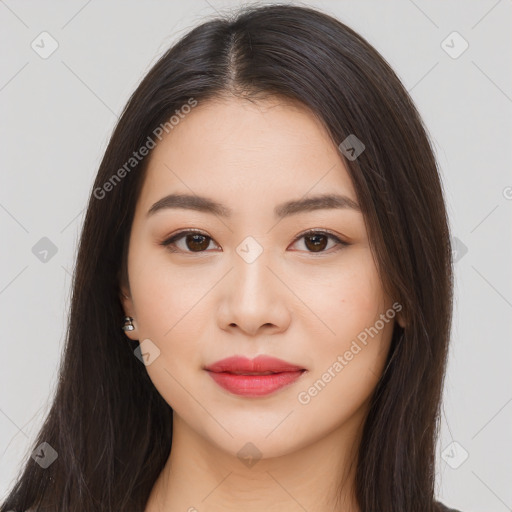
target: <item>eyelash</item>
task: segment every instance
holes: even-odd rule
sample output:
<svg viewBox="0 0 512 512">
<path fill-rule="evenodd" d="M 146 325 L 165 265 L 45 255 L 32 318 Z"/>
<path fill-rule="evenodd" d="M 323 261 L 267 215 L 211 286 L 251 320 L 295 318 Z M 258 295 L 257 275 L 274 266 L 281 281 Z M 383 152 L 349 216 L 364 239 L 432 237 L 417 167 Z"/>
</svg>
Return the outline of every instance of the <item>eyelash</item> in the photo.
<svg viewBox="0 0 512 512">
<path fill-rule="evenodd" d="M 213 241 L 213 238 L 198 230 L 186 230 L 175 234 L 169 238 L 160 243 L 160 245 L 164 246 L 174 253 L 178 253 L 179 252 L 187 254 L 201 254 L 209 251 L 206 250 L 202 251 L 184 251 L 180 249 L 172 248 L 173 245 L 180 240 L 190 234 L 197 234 Z M 332 248 L 318 252 L 306 251 L 310 254 L 317 254 L 321 255 L 336 252 L 344 247 L 351 245 L 330 232 L 325 230 L 309 230 L 297 236 L 292 243 L 292 245 L 301 239 L 308 236 L 315 235 L 325 235 L 330 239 L 335 241 L 338 246 L 333 252 Z"/>
</svg>

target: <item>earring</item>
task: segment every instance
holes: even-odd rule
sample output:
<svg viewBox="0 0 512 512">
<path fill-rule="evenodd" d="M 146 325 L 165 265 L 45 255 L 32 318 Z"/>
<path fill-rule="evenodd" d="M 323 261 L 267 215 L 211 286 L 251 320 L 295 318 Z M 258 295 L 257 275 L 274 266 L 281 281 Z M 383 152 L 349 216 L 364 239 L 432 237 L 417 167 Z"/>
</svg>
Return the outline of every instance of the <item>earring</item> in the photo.
<svg viewBox="0 0 512 512">
<path fill-rule="evenodd" d="M 124 319 L 125 323 L 122 328 L 124 332 L 125 331 L 133 331 L 135 328 L 132 322 L 134 318 L 127 316 Z"/>
</svg>

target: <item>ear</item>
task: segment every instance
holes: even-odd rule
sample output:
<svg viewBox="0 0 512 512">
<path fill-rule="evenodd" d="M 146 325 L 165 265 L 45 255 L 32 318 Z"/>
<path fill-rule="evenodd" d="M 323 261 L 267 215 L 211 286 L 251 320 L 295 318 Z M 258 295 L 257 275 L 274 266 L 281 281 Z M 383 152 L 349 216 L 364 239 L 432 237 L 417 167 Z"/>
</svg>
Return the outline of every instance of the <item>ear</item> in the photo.
<svg viewBox="0 0 512 512">
<path fill-rule="evenodd" d="M 134 311 L 133 303 L 130 292 L 127 286 L 123 285 L 120 288 L 119 296 L 123 309 L 125 315 L 133 318 L 132 322 L 135 328 L 134 330 L 130 331 L 124 331 L 125 335 L 130 339 L 136 341 L 139 339 L 139 335 L 137 333 L 137 326 Z"/>
</svg>

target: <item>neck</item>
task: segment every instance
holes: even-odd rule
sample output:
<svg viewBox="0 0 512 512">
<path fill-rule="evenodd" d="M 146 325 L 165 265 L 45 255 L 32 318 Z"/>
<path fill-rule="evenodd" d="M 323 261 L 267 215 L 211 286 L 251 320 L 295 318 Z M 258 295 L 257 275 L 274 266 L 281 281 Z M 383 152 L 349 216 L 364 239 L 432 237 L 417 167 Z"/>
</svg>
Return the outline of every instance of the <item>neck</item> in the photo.
<svg viewBox="0 0 512 512">
<path fill-rule="evenodd" d="M 283 512 L 305 510 L 309 512 L 341 511 L 346 512 L 360 512 L 354 497 L 354 481 L 358 446 L 364 410 L 350 418 L 350 424 L 345 424 L 328 435 L 290 453 L 268 458 L 249 445 L 245 449 L 246 457 L 227 453 L 192 429 L 174 412 L 172 451 L 153 488 L 144 512 L 229 512 L 233 511 L 258 512 L 262 510 Z"/>
</svg>

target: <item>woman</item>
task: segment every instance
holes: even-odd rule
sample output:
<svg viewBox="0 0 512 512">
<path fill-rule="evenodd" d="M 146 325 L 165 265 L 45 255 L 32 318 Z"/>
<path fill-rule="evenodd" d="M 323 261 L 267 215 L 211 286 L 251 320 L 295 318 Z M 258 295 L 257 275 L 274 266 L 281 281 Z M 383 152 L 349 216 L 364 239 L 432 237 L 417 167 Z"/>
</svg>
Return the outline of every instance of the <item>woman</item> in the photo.
<svg viewBox="0 0 512 512">
<path fill-rule="evenodd" d="M 449 229 L 438 170 L 425 128 L 406 90 L 380 54 L 348 26 L 312 8 L 275 5 L 243 10 L 233 18 L 208 21 L 188 33 L 155 64 L 129 100 L 110 141 L 93 186 L 79 247 L 66 347 L 55 398 L 26 467 L 0 510 L 81 511 L 275 510 L 417 512 L 447 511 L 434 497 L 435 447 L 452 312 L 452 273 Z"/>
</svg>

